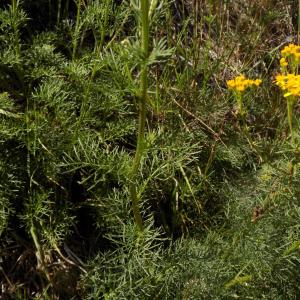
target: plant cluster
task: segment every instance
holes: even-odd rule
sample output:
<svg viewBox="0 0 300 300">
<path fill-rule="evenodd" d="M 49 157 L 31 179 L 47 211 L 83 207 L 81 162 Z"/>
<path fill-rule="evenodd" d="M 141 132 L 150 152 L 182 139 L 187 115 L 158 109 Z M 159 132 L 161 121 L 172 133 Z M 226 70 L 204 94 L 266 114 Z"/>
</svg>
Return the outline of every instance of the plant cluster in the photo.
<svg viewBox="0 0 300 300">
<path fill-rule="evenodd" d="M 296 8 L 287 0 L 247 1 L 243 0 L 213 1 L 80 0 L 72 1 L 8 0 L 0 2 L 0 294 L 1 299 L 226 299 L 234 298 L 297 299 L 299 295 L 299 181 L 298 120 L 292 116 L 297 114 L 299 47 L 285 37 L 294 35 Z M 273 84 L 267 78 L 273 78 L 279 67 L 282 73 L 276 79 L 288 102 L 288 124 L 286 124 L 285 102 L 274 91 Z M 284 49 L 278 65 L 278 49 Z M 287 127 L 291 130 L 292 144 L 288 138 Z"/>
</svg>

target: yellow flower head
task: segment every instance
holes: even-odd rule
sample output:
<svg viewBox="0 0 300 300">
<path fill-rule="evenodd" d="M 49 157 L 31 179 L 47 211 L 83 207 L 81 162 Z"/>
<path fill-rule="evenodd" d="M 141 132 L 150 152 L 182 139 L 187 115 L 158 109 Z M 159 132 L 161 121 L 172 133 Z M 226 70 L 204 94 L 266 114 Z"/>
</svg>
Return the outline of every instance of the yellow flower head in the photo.
<svg viewBox="0 0 300 300">
<path fill-rule="evenodd" d="M 282 57 L 280 60 L 280 66 L 284 68 L 288 66 L 288 63 L 285 57 Z"/>
<path fill-rule="evenodd" d="M 228 89 L 230 89 L 234 90 L 238 92 L 242 92 L 246 90 L 246 88 L 255 86 L 256 87 L 260 85 L 262 81 L 259 79 L 254 80 L 248 79 L 243 75 L 240 75 L 235 78 L 231 80 L 228 80 L 227 83 Z"/>
<path fill-rule="evenodd" d="M 262 80 L 260 79 L 255 79 L 257 80 L 252 80 L 254 85 L 258 87 L 262 82 Z"/>
<path fill-rule="evenodd" d="M 281 50 L 281 53 L 283 57 L 296 56 L 296 58 L 299 52 L 300 54 L 300 46 L 293 44 L 288 44 L 290 45 L 283 47 L 285 48 Z"/>
<path fill-rule="evenodd" d="M 276 76 L 275 83 L 285 92 L 284 97 L 294 96 L 295 97 L 300 96 L 300 75 L 290 74 L 284 75 L 280 74 Z"/>
<path fill-rule="evenodd" d="M 292 44 L 288 44 L 290 45 L 284 47 L 281 51 L 282 58 L 280 60 L 280 65 L 282 69 L 283 72 L 286 72 L 289 64 L 292 69 L 293 72 L 295 72 L 295 69 L 300 62 L 300 46 Z"/>
</svg>

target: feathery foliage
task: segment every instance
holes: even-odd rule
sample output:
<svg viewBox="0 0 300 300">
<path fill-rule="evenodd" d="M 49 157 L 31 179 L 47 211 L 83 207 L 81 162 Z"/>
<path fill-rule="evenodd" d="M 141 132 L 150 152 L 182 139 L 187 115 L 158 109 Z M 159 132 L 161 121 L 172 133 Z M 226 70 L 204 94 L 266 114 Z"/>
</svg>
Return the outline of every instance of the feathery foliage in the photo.
<svg viewBox="0 0 300 300">
<path fill-rule="evenodd" d="M 67 1 L 7 0 L 0 3 L 0 284 L 2 299 L 299 299 L 299 223 L 299 119 L 299 106 L 296 100 L 293 106 L 293 119 L 287 119 L 286 101 L 273 82 L 280 69 L 280 50 L 289 43 L 296 43 L 298 6 L 287 0 L 235 1 L 143 1 L 95 1 L 85 0 Z M 241 99 L 227 90 L 226 81 L 242 73 L 249 78 L 262 78 L 261 88 L 244 91 Z M 132 186 L 137 199 L 143 224 L 143 231 L 134 218 Z M 149 3 L 147 16 L 149 28 L 144 32 L 140 26 L 146 16 L 141 13 L 141 4 Z M 139 131 L 138 115 L 143 111 L 143 131 Z M 133 164 L 136 151 L 140 151 L 133 173 Z M 142 135 L 142 146 L 135 146 Z"/>
</svg>

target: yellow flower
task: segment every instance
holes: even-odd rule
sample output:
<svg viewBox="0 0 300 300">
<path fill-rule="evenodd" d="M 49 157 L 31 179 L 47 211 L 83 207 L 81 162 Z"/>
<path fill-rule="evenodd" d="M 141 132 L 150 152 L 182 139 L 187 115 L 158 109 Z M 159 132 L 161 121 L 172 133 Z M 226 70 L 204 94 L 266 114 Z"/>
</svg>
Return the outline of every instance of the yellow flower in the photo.
<svg viewBox="0 0 300 300">
<path fill-rule="evenodd" d="M 288 61 L 287 63 L 286 57 L 285 59 L 284 57 L 280 59 L 280 66 L 283 67 L 283 68 L 288 66 Z"/>
<path fill-rule="evenodd" d="M 243 75 L 240 75 L 235 78 L 231 80 L 228 80 L 227 83 L 228 89 L 230 89 L 234 90 L 238 92 L 242 92 L 246 90 L 249 87 L 258 86 L 261 84 L 262 80 L 258 79 L 254 80 L 248 79 Z"/>
<path fill-rule="evenodd" d="M 276 76 L 275 83 L 285 92 L 284 97 L 294 96 L 295 97 L 300 96 L 300 75 L 290 74 L 284 75 L 280 74 Z"/>
<path fill-rule="evenodd" d="M 254 80 L 253 84 L 256 86 L 259 86 L 262 82 L 262 80 L 261 79 L 258 79 Z"/>
<path fill-rule="evenodd" d="M 286 70 L 285 68 L 287 67 L 290 61 L 292 69 L 294 69 L 300 62 L 300 46 L 293 44 L 289 44 L 289 45 L 284 47 L 281 51 L 282 58 L 280 60 L 280 66 L 284 69 L 282 70 Z M 288 63 L 287 57 L 288 59 L 289 57 L 289 61 Z"/>
<path fill-rule="evenodd" d="M 236 90 L 241 92 L 245 90 L 246 88 L 244 84 L 239 84 L 235 86 L 235 88 Z"/>
<path fill-rule="evenodd" d="M 282 51 L 281 49 L 281 53 L 283 57 L 289 57 L 287 56 L 297 55 L 297 53 L 300 53 L 300 46 L 293 44 L 289 44 L 287 47 L 286 45 Z"/>
</svg>

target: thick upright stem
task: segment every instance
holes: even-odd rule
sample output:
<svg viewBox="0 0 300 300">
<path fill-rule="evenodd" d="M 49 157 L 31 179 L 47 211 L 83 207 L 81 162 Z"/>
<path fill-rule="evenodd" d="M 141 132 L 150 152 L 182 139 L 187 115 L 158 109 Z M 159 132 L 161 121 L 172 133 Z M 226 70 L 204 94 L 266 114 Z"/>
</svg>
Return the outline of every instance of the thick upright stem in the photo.
<svg viewBox="0 0 300 300">
<path fill-rule="evenodd" d="M 136 187 L 137 176 L 141 161 L 143 153 L 144 145 L 145 125 L 146 117 L 146 104 L 148 93 L 148 76 L 147 59 L 149 55 L 149 0 L 141 0 L 141 43 L 143 54 L 144 61 L 141 67 L 140 83 L 139 108 L 139 116 L 138 133 L 136 151 L 133 163 L 133 167 L 132 169 L 130 187 L 129 187 L 132 200 L 132 207 L 135 221 L 141 232 L 143 229 L 143 224 L 141 214 L 140 212 Z"/>
</svg>

